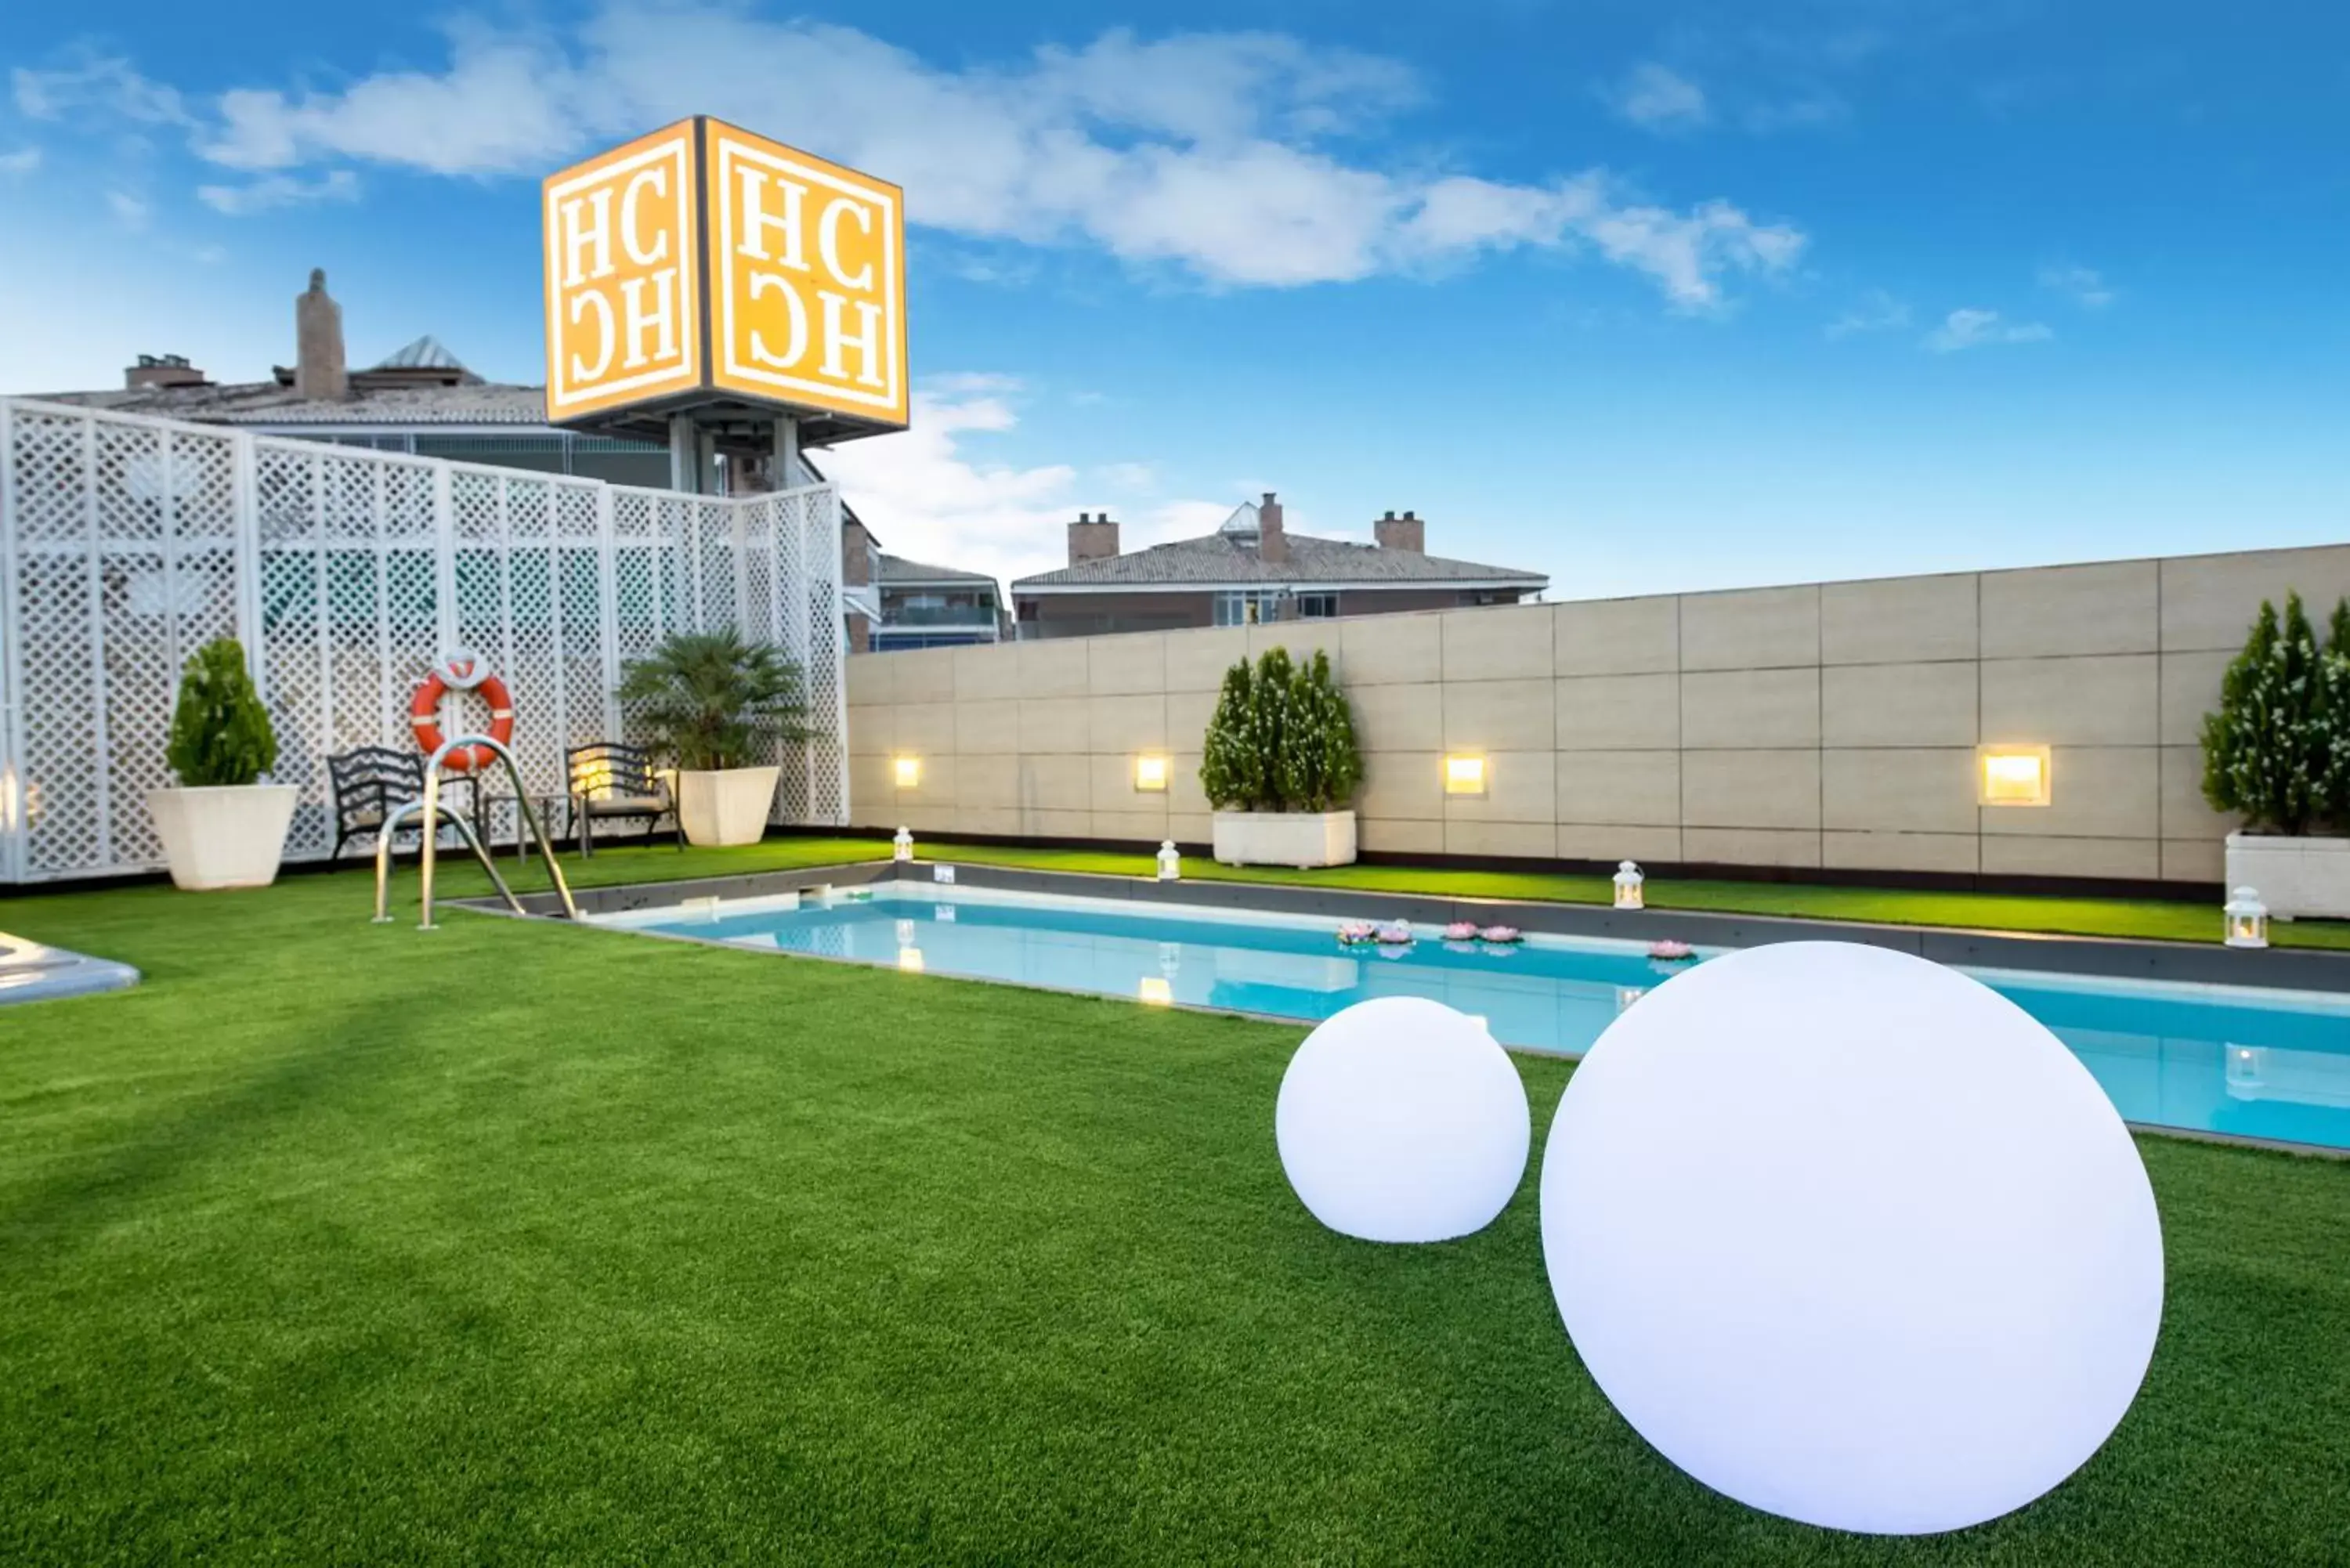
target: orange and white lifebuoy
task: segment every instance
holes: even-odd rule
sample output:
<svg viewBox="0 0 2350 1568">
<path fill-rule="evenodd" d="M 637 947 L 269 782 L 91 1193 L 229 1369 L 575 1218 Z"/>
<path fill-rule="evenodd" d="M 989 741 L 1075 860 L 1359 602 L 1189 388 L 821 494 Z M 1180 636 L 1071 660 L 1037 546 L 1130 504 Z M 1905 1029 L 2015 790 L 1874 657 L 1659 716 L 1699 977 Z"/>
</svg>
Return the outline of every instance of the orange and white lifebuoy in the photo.
<svg viewBox="0 0 2350 1568">
<path fill-rule="evenodd" d="M 418 744 L 429 758 L 445 743 L 438 721 L 439 705 L 451 690 L 474 690 L 491 707 L 491 721 L 485 733 L 502 746 L 510 743 L 514 727 L 513 698 L 504 683 L 471 653 L 458 651 L 446 656 L 416 689 L 411 704 L 411 721 Z M 495 755 L 484 745 L 459 747 L 443 759 L 443 765 L 452 772 L 468 774 L 487 768 Z"/>
</svg>

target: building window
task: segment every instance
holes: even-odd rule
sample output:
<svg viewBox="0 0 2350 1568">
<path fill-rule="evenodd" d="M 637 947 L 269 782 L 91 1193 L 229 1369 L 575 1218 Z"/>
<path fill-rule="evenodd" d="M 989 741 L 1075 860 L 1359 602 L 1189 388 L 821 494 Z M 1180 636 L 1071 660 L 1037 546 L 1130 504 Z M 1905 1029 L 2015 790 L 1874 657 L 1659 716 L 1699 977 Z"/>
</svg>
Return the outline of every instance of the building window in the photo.
<svg viewBox="0 0 2350 1568">
<path fill-rule="evenodd" d="M 1274 607 L 1277 596 L 1271 593 L 1233 591 L 1219 593 L 1214 596 L 1214 624 L 1218 626 L 1244 626 L 1269 622 L 1276 618 Z"/>
<path fill-rule="evenodd" d="M 1335 593 L 1305 593 L 1295 596 L 1300 618 L 1329 618 L 1338 616 L 1338 596 Z"/>
</svg>

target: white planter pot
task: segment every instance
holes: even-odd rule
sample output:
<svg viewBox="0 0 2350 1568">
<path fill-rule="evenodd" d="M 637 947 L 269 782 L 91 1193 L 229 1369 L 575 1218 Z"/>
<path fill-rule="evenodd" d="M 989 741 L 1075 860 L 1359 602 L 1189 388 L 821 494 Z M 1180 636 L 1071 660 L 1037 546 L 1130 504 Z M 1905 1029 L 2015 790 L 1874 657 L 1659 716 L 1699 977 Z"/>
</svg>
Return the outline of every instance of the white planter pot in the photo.
<svg viewBox="0 0 2350 1568">
<path fill-rule="evenodd" d="M 1255 864 L 1308 868 L 1350 864 L 1357 858 L 1357 814 L 1350 810 L 1319 814 L 1306 813 L 1214 812 L 1213 819 L 1213 857 L 1220 863 L 1234 866 Z"/>
<path fill-rule="evenodd" d="M 676 776 L 680 816 L 685 836 L 691 845 L 705 846 L 742 846 L 758 842 L 765 832 L 781 771 L 777 765 L 706 771 L 680 771 Z"/>
<path fill-rule="evenodd" d="M 268 886 L 276 879 L 297 794 L 293 785 L 255 785 L 165 788 L 150 791 L 146 798 L 175 886 L 186 890 L 207 890 Z"/>
<path fill-rule="evenodd" d="M 2350 919 L 2350 838 L 2232 833 L 2226 838 L 2226 881 L 2230 891 L 2241 887 L 2252 888 L 2273 917 Z"/>
</svg>

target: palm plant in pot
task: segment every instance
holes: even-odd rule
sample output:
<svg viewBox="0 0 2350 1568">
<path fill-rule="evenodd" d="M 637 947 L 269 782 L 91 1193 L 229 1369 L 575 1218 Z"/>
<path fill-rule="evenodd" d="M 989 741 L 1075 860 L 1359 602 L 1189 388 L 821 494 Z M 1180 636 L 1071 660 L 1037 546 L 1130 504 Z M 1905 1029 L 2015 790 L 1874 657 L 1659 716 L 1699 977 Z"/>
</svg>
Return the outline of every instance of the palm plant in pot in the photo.
<svg viewBox="0 0 2350 1568">
<path fill-rule="evenodd" d="M 672 634 L 649 658 L 628 664 L 618 693 L 623 705 L 676 766 L 677 807 L 685 836 L 698 846 L 754 844 L 764 836 L 781 767 L 759 761 L 779 744 L 806 739 L 801 672 L 796 665 L 770 645 L 748 642 L 732 628 L 717 632 Z"/>
<path fill-rule="evenodd" d="M 147 801 L 174 884 L 182 889 L 203 890 L 266 886 L 276 878 L 297 793 L 294 786 L 259 782 L 276 763 L 277 747 L 271 721 L 247 670 L 244 649 L 234 639 L 222 638 L 196 650 L 184 666 L 166 754 L 178 784 L 148 792 Z"/>
</svg>

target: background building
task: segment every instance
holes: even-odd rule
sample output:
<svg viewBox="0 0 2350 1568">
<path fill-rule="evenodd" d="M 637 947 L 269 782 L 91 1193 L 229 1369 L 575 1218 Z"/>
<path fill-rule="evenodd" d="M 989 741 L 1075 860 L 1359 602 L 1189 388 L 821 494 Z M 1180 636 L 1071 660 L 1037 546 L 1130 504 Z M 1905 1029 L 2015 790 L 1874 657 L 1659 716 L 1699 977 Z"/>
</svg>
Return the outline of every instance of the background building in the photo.
<svg viewBox="0 0 2350 1568">
<path fill-rule="evenodd" d="M 868 631 L 872 651 L 994 643 L 1003 636 L 1005 619 L 998 583 L 983 574 L 916 562 L 882 553 L 877 558 L 874 587 L 881 617 Z"/>
<path fill-rule="evenodd" d="M 1544 574 L 1426 555 L 1425 523 L 1410 512 L 1377 520 L 1372 545 L 1288 534 L 1276 495 L 1267 492 L 1260 503 L 1241 504 L 1215 534 L 1119 554 L 1118 524 L 1106 514 L 1079 516 L 1068 528 L 1069 566 L 1012 583 L 1019 637 L 1031 639 L 1319 618 L 1519 602 L 1541 595 L 1549 585 Z"/>
</svg>

